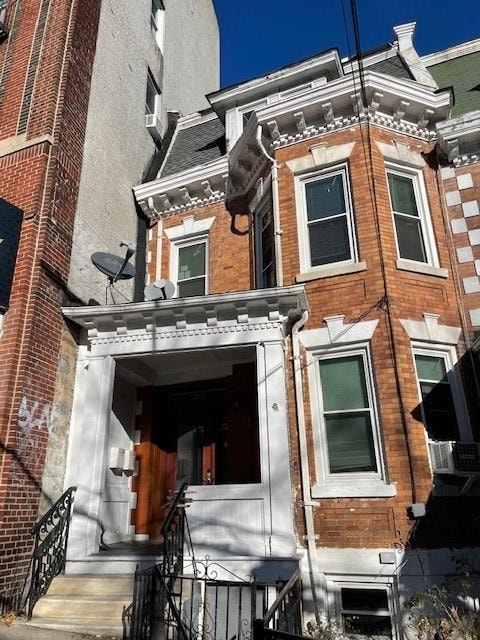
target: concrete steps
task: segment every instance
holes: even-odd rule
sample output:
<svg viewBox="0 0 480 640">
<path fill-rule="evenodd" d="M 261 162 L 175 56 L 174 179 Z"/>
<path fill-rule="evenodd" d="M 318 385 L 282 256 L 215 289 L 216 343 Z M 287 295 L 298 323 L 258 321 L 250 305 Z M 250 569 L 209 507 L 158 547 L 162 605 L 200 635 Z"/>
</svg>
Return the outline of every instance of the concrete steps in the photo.
<svg viewBox="0 0 480 640">
<path fill-rule="evenodd" d="M 122 623 L 122 615 L 124 608 L 128 607 L 132 600 L 133 590 L 133 575 L 87 575 L 64 575 L 56 577 L 52 583 L 46 596 L 39 600 L 34 609 L 32 620 L 28 624 L 34 626 L 61 630 L 121 637 L 123 628 Z"/>
</svg>

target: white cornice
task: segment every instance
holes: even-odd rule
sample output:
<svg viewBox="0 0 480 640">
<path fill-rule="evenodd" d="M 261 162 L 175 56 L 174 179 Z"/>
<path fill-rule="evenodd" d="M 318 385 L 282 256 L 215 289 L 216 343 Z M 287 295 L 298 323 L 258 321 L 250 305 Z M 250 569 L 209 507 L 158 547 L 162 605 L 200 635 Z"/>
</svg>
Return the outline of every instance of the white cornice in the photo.
<svg viewBox="0 0 480 640">
<path fill-rule="evenodd" d="M 422 61 L 427 68 L 447 61 L 453 59 L 478 52 L 480 51 L 480 38 L 479 38 L 436 52 L 421 57 Z"/>
<path fill-rule="evenodd" d="M 462 165 L 480 161 L 480 111 L 475 111 L 463 115 L 437 124 L 438 139 L 444 151 L 455 165 Z"/>
<path fill-rule="evenodd" d="M 219 332 L 224 327 L 232 325 L 246 325 L 261 322 L 284 322 L 291 310 L 302 311 L 308 308 L 306 294 L 303 285 L 293 285 L 287 287 L 237 292 L 213 295 L 171 299 L 160 301 L 101 306 L 68 307 L 62 309 L 63 315 L 81 327 L 88 330 L 89 339 L 94 339 L 103 334 L 122 336 L 129 334 L 147 333 L 184 332 L 190 330 L 197 330 L 218 328 Z"/>
<path fill-rule="evenodd" d="M 133 190 L 135 198 L 147 217 L 156 218 L 221 201 L 225 195 L 225 184 L 228 172 L 228 162 L 225 156 L 207 164 L 198 166 L 179 173 L 136 186 Z"/>
<path fill-rule="evenodd" d="M 398 52 L 398 48 L 397 43 L 392 43 L 389 48 L 362 58 L 362 67 L 365 69 L 372 65 L 397 56 Z M 351 60 L 347 57 L 342 59 L 343 68 L 346 73 L 350 73 L 358 70 L 358 60 Z"/>
<path fill-rule="evenodd" d="M 364 110 L 359 94 L 358 76 L 351 74 L 321 86 L 313 88 L 301 94 L 285 98 L 256 111 L 251 117 L 247 126 L 231 151 L 229 158 L 229 177 L 228 198 L 235 198 L 246 192 L 259 174 L 262 157 L 258 155 L 254 134 L 257 124 L 262 124 L 266 144 L 276 149 L 313 137 L 360 124 L 368 121 L 378 126 L 429 141 L 436 138 L 434 122 L 447 118 L 450 109 L 451 97 L 449 92 L 437 93 L 434 89 L 409 80 L 394 78 L 367 70 L 364 75 L 368 107 Z"/>
<path fill-rule="evenodd" d="M 343 75 L 343 70 L 337 50 L 331 50 L 325 53 L 266 75 L 208 95 L 207 98 L 214 109 L 221 116 L 229 107 L 247 103 L 258 97 L 274 92 L 275 88 L 296 83 L 300 84 L 323 75 L 322 71 L 324 67 L 329 66 L 334 70 L 337 77 Z"/>
</svg>

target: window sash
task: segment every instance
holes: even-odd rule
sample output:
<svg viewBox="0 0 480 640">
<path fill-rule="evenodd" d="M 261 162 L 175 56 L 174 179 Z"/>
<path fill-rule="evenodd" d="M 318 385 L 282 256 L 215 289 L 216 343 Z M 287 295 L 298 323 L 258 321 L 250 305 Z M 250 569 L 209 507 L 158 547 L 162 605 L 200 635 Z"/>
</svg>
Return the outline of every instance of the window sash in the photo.
<svg viewBox="0 0 480 640">
<path fill-rule="evenodd" d="M 434 441 L 459 440 L 459 417 L 455 393 L 455 386 L 453 377 L 456 375 L 449 361 L 448 354 L 432 350 L 425 350 L 414 348 L 413 353 L 416 379 L 420 403 L 420 410 L 425 429 L 429 439 Z M 433 379 L 421 376 L 419 370 L 417 357 L 435 359 L 443 361 L 443 370 L 444 374 L 440 380 Z M 446 400 L 450 406 L 429 406 L 428 399 L 430 395 L 430 401 L 435 400 L 432 396 L 436 388 L 442 400 Z M 425 388 L 432 384 L 431 390 L 425 393 Z M 445 421 L 447 417 L 451 417 L 449 421 Z"/>
<path fill-rule="evenodd" d="M 208 238 L 203 237 L 202 239 L 193 239 L 189 241 L 181 241 L 174 243 L 171 249 L 171 259 L 170 268 L 171 278 L 176 285 L 176 292 L 175 297 L 188 297 L 196 295 L 208 295 Z M 203 246 L 203 266 L 202 270 L 186 277 L 182 277 L 180 272 L 181 264 L 180 257 L 182 249 L 193 248 L 199 246 Z M 190 291 L 192 284 L 194 288 L 196 283 L 203 283 L 201 290 L 194 293 L 181 294 L 182 289 Z"/>
<path fill-rule="evenodd" d="M 386 173 L 389 198 L 394 224 L 394 231 L 398 257 L 403 260 L 427 264 L 436 265 L 436 254 L 433 244 L 433 231 L 430 227 L 429 217 L 426 200 L 421 188 L 421 175 L 417 173 L 413 174 L 407 171 L 403 172 L 387 165 Z M 392 192 L 392 180 L 397 177 L 411 182 L 415 211 L 403 211 L 394 206 L 394 196 Z M 409 240 L 404 232 L 411 232 L 416 237 L 412 244 L 407 244 Z"/>
<path fill-rule="evenodd" d="M 352 584 L 337 584 L 339 609 L 344 631 L 349 634 L 349 637 L 362 639 L 369 638 L 381 640 L 392 639 L 395 637 L 395 632 L 392 615 L 391 592 L 388 587 L 380 586 L 377 587 L 373 584 L 365 584 L 361 586 Z M 370 597 L 376 592 L 381 593 L 384 597 L 386 606 L 359 607 L 359 608 L 344 606 L 343 599 L 343 591 L 369 592 Z M 377 626 L 378 633 L 374 632 Z"/>
<path fill-rule="evenodd" d="M 276 286 L 276 280 L 275 243 L 273 233 L 273 214 L 270 201 L 268 200 L 261 205 L 255 218 L 255 236 L 256 258 L 256 276 L 258 288 L 266 288 Z"/>
<path fill-rule="evenodd" d="M 343 477 L 347 478 L 363 476 L 370 478 L 380 477 L 381 459 L 379 445 L 378 423 L 374 398 L 373 380 L 371 376 L 371 367 L 367 347 L 363 349 L 351 351 L 340 351 L 334 354 L 324 354 L 316 356 L 317 363 L 315 368 L 317 377 L 316 394 L 316 402 L 319 407 L 319 411 L 321 427 L 321 432 L 324 475 L 325 480 L 339 480 Z M 320 371 L 321 363 L 336 359 L 343 359 L 360 356 L 362 380 L 366 396 L 366 407 L 339 409 L 334 410 L 325 408 L 323 393 L 323 385 Z M 352 463 L 351 469 L 332 470 L 334 460 L 330 453 L 330 445 L 328 435 L 328 427 L 329 417 L 343 416 L 347 417 L 365 416 L 367 428 L 366 437 L 360 439 L 362 446 L 358 451 L 354 451 L 357 459 L 357 464 Z M 362 455 L 365 459 L 366 452 L 370 454 L 370 465 L 362 463 Z M 337 456 L 337 462 L 341 462 L 341 451 Z M 353 438 L 358 435 L 358 431 L 353 431 Z"/>
<path fill-rule="evenodd" d="M 303 229 L 305 258 L 307 262 L 307 269 L 321 268 L 332 264 L 351 263 L 357 259 L 353 217 L 353 212 L 347 170 L 344 165 L 341 169 L 317 174 L 301 181 L 303 208 Z M 309 219 L 307 191 L 308 185 L 323 181 L 334 176 L 340 176 L 341 180 L 343 200 L 345 211 L 341 211 L 315 219 Z M 326 226 L 330 223 L 345 220 L 344 228 L 346 241 L 342 256 L 342 250 L 337 248 L 337 253 L 333 253 L 314 256 L 312 248 L 312 232 L 316 229 L 320 229 L 322 224 Z M 343 239 L 340 238 L 339 246 Z M 331 248 L 331 242 L 328 246 Z"/>
</svg>

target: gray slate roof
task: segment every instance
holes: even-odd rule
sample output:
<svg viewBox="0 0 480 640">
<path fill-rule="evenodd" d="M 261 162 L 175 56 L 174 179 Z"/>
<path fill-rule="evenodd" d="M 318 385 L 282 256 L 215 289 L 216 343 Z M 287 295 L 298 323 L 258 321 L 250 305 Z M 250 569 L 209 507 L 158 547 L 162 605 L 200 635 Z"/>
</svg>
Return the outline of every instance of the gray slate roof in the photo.
<svg viewBox="0 0 480 640">
<path fill-rule="evenodd" d="M 225 128 L 218 118 L 204 122 L 202 122 L 184 129 L 180 129 L 175 136 L 165 164 L 159 177 L 169 176 L 212 161 L 225 155 Z"/>
<path fill-rule="evenodd" d="M 394 77 L 406 79 L 413 79 L 408 69 L 399 56 L 395 56 L 373 64 L 368 67 L 369 70 Z"/>
</svg>

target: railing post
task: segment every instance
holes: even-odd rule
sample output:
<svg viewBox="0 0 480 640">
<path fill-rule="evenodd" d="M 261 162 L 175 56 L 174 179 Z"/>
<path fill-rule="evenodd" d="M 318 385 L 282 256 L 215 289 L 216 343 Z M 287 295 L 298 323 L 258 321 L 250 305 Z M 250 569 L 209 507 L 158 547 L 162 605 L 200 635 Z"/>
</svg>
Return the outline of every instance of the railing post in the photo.
<svg viewBox="0 0 480 640">
<path fill-rule="evenodd" d="M 265 640 L 265 633 L 264 620 L 260 618 L 254 620 L 253 625 L 253 640 Z"/>
</svg>

